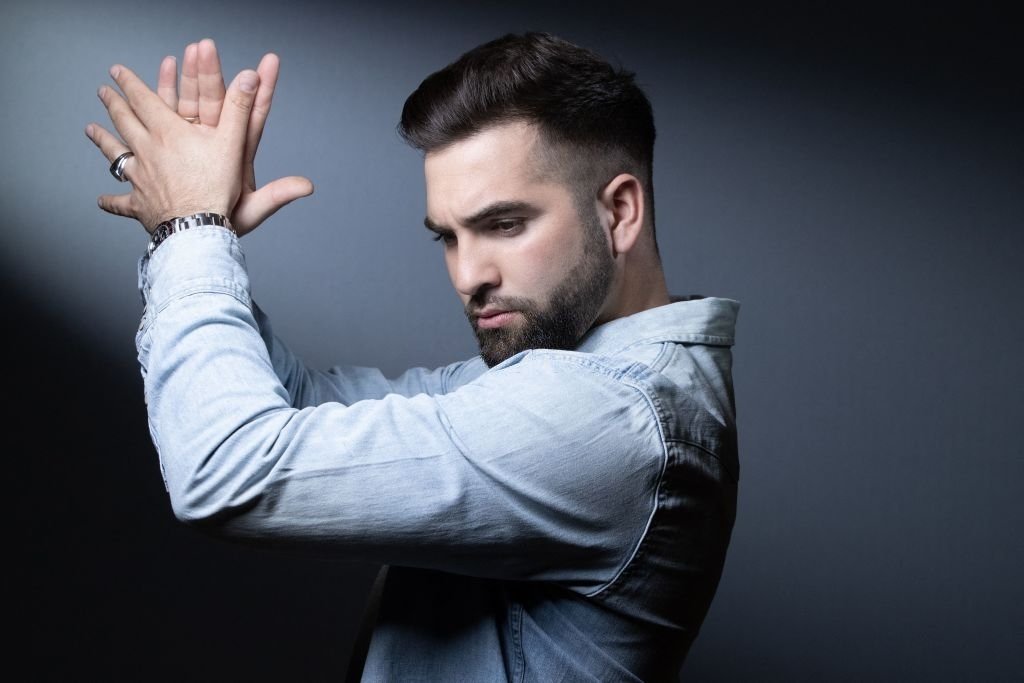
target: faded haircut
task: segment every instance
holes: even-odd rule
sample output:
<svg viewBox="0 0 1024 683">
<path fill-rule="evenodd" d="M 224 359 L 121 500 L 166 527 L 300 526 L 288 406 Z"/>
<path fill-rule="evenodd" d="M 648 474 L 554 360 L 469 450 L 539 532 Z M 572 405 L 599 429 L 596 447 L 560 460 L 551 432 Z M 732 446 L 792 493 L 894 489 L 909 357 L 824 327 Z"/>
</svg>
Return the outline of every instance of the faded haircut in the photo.
<svg viewBox="0 0 1024 683">
<path fill-rule="evenodd" d="M 635 74 L 613 66 L 593 52 L 546 33 L 532 32 L 521 35 L 508 34 L 472 49 L 447 66 L 427 77 L 405 102 L 397 131 L 407 143 L 425 153 L 436 151 L 496 125 L 522 120 L 537 126 L 543 147 L 542 172 L 554 172 L 571 188 L 581 217 L 591 211 L 599 190 L 620 173 L 631 173 L 643 184 L 647 216 L 653 231 L 654 217 L 652 168 L 655 128 L 651 103 L 635 81 Z"/>
</svg>

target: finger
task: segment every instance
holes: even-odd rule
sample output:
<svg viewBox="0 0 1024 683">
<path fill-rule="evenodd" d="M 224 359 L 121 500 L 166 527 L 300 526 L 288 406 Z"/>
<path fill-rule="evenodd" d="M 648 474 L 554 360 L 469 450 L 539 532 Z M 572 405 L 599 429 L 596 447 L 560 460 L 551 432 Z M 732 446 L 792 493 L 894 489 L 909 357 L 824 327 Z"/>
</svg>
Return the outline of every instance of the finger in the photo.
<svg viewBox="0 0 1024 683">
<path fill-rule="evenodd" d="M 111 162 L 123 153 L 131 150 L 117 137 L 98 124 L 93 123 L 88 125 L 85 130 L 86 134 L 93 143 L 97 146 L 108 162 Z"/>
<path fill-rule="evenodd" d="M 170 114 L 161 98 L 155 93 L 130 69 L 121 65 L 116 65 L 111 68 L 111 75 L 124 94 L 125 98 L 139 121 L 147 128 L 152 128 L 158 126 L 169 118 Z"/>
<path fill-rule="evenodd" d="M 143 139 L 146 135 L 146 129 L 123 97 L 108 86 L 101 86 L 98 93 L 99 98 L 106 108 L 115 128 L 128 147 L 135 147 L 137 142 Z"/>
<path fill-rule="evenodd" d="M 101 195 L 97 201 L 99 207 L 106 212 L 121 216 L 130 217 L 136 217 L 132 208 L 130 194 L 124 194 L 120 195 Z"/>
<path fill-rule="evenodd" d="M 217 126 L 219 121 L 225 98 L 225 87 L 219 57 L 214 41 L 210 39 L 203 39 L 198 45 L 198 114 L 203 125 Z"/>
<path fill-rule="evenodd" d="M 177 83 L 177 63 L 175 57 L 169 56 L 163 59 L 160 65 L 158 75 L 157 93 L 160 97 L 171 110 L 177 112 L 178 104 Z"/>
<path fill-rule="evenodd" d="M 185 49 L 182 66 L 179 90 L 178 114 L 183 117 L 190 118 L 199 116 L 198 58 L 198 43 L 191 43 Z"/>
<path fill-rule="evenodd" d="M 232 82 L 225 95 L 225 105 L 222 112 L 218 128 L 229 138 L 229 144 L 233 145 L 238 144 L 241 153 L 241 146 L 245 140 L 245 135 L 255 98 L 256 91 L 259 85 L 259 76 L 256 71 L 249 69 L 239 73 Z"/>
<path fill-rule="evenodd" d="M 304 177 L 292 176 L 273 181 L 254 192 L 242 196 L 236 205 L 232 219 L 232 223 L 241 234 L 252 230 L 284 206 L 299 198 L 312 194 L 314 190 L 312 182 Z"/>
<path fill-rule="evenodd" d="M 279 73 L 279 58 L 274 53 L 267 53 L 262 59 L 256 70 L 260 77 L 260 83 L 250 116 L 247 134 L 245 160 L 248 165 L 253 163 L 267 118 L 268 118 Z"/>
</svg>

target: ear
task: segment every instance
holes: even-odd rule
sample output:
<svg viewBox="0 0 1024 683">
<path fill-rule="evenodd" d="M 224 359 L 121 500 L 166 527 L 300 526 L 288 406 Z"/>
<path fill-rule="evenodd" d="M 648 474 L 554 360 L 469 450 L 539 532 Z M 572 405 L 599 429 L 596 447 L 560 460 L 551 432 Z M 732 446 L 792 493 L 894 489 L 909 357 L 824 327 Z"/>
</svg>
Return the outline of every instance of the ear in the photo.
<svg viewBox="0 0 1024 683">
<path fill-rule="evenodd" d="M 609 229 L 614 256 L 630 251 L 636 244 L 644 224 L 645 212 L 645 205 L 643 188 L 639 180 L 634 175 L 623 173 L 612 179 L 599 194 L 598 199 Z"/>
</svg>

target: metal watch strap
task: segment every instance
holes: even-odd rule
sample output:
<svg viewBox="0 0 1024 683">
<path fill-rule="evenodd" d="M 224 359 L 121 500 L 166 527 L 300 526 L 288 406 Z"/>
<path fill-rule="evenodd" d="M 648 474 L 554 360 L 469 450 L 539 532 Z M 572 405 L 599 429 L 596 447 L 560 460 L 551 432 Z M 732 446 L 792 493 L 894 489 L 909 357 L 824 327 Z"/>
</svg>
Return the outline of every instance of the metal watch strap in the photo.
<svg viewBox="0 0 1024 683">
<path fill-rule="evenodd" d="M 151 239 L 148 248 L 150 255 L 165 239 L 178 232 L 199 226 L 217 226 L 226 228 L 234 232 L 229 220 L 225 215 L 208 212 L 201 212 L 182 217 L 175 217 L 161 223 L 153 230 Z"/>
</svg>

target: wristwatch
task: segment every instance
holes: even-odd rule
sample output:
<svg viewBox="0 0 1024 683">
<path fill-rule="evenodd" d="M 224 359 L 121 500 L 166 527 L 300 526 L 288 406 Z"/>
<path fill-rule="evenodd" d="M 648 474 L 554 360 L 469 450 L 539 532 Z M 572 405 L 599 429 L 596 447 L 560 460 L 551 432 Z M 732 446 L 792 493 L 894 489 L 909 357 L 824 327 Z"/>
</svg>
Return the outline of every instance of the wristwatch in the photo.
<svg viewBox="0 0 1024 683">
<path fill-rule="evenodd" d="M 178 232 L 195 227 L 206 226 L 217 226 L 226 228 L 233 233 L 235 232 L 228 218 L 221 214 L 209 212 L 201 212 L 182 217 L 175 217 L 161 223 L 154 229 L 147 251 L 152 254 L 159 245 L 170 236 Z"/>
</svg>

